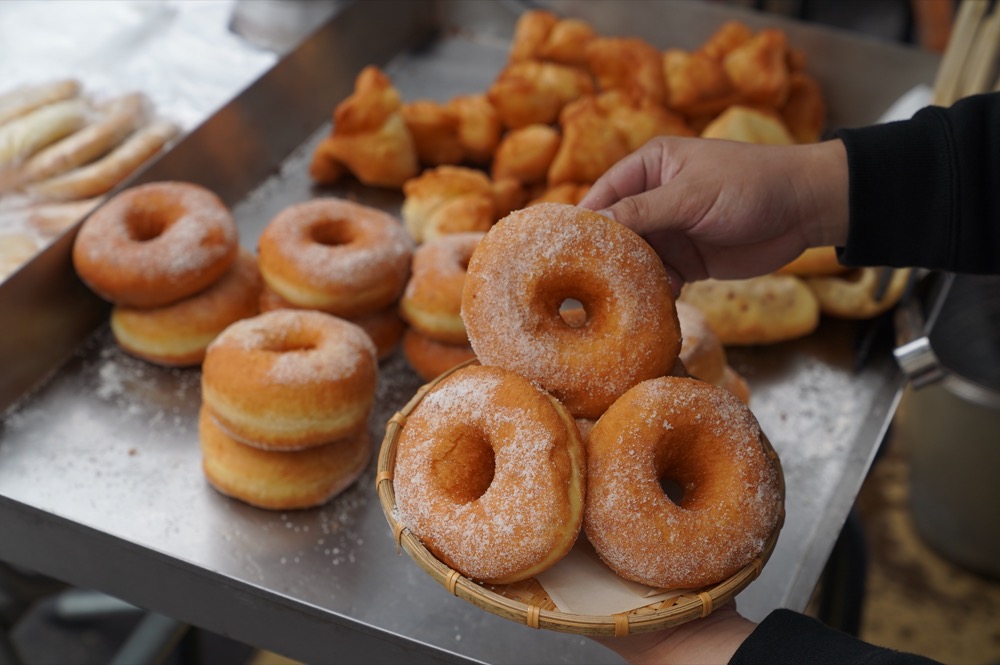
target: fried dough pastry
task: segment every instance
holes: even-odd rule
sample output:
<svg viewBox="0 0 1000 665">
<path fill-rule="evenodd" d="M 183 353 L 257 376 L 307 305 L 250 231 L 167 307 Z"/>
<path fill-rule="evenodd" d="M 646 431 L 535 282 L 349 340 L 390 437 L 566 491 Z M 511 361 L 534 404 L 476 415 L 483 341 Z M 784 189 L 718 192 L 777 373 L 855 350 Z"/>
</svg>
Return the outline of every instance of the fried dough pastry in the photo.
<svg viewBox="0 0 1000 665">
<path fill-rule="evenodd" d="M 694 132 L 681 115 L 674 113 L 646 96 L 621 90 L 611 90 L 597 96 L 597 105 L 600 110 L 610 121 L 624 139 L 629 151 L 634 151 L 655 136 L 695 136 Z"/>
<path fill-rule="evenodd" d="M 505 178 L 512 178 L 526 185 L 544 181 L 561 143 L 562 138 L 558 129 L 548 124 L 533 124 L 521 128 L 510 130 L 502 139 L 496 151 L 492 165 L 491 174 L 494 179 Z"/>
<path fill-rule="evenodd" d="M 703 138 L 725 139 L 757 144 L 788 145 L 796 142 L 776 113 L 741 105 L 735 105 L 729 107 L 705 127 L 701 134 Z"/>
<path fill-rule="evenodd" d="M 586 50 L 588 65 L 596 80 L 601 91 L 616 89 L 623 89 L 627 91 L 639 91 L 661 105 L 666 101 L 667 93 L 663 72 L 662 57 L 660 51 L 644 40 L 634 37 L 598 37 L 589 43 Z"/>
<path fill-rule="evenodd" d="M 545 60 L 573 66 L 587 66 L 586 47 L 597 35 L 593 28 L 584 20 L 569 18 L 559 18 L 556 14 L 543 10 L 530 10 L 521 15 L 516 26 L 509 54 L 509 62 L 516 62 L 530 60 Z"/>
<path fill-rule="evenodd" d="M 488 231 L 500 216 L 499 211 L 515 204 L 514 193 L 516 189 L 497 186 L 481 171 L 461 166 L 442 165 L 425 171 L 403 185 L 404 200 L 401 210 L 404 226 L 417 243 L 422 243 L 444 234 L 473 231 Z"/>
<path fill-rule="evenodd" d="M 780 112 L 784 122 L 797 143 L 813 143 L 819 141 L 826 123 L 826 107 L 825 100 L 818 82 L 810 76 L 800 71 L 790 73 L 789 95 L 786 103 Z"/>
<path fill-rule="evenodd" d="M 747 25 L 737 20 L 730 20 L 720 26 L 700 47 L 699 53 L 716 61 L 720 61 L 731 52 L 752 38 L 753 33 Z"/>
<path fill-rule="evenodd" d="M 819 324 L 820 310 L 817 298 L 803 280 L 793 276 L 774 274 L 740 280 L 722 280 L 708 279 L 685 284 L 681 291 L 680 300 L 697 307 L 705 316 L 709 325 L 724 345 L 755 345 L 776 343 L 805 336 L 813 332 Z"/>
<path fill-rule="evenodd" d="M 387 76 L 377 66 L 369 65 L 358 74 L 353 93 L 334 108 L 332 133 L 316 150 L 310 172 L 314 176 L 337 172 L 336 167 L 328 165 L 330 160 L 344 165 L 358 180 L 367 185 L 393 188 L 402 186 L 405 181 L 417 175 L 419 168 L 416 146 L 401 111 L 402 103 L 400 95 Z"/>
<path fill-rule="evenodd" d="M 887 289 L 880 299 L 875 298 L 879 277 L 879 271 L 890 269 L 865 267 L 834 276 L 814 277 L 807 278 L 806 283 L 818 300 L 821 312 L 829 316 L 848 319 L 866 319 L 874 317 L 890 309 L 898 303 L 904 293 L 911 269 L 894 269 Z"/>
<path fill-rule="evenodd" d="M 563 132 L 562 142 L 549 170 L 547 180 L 550 187 L 567 182 L 592 184 L 610 167 L 629 153 L 628 143 L 600 106 L 597 97 L 589 95 L 567 105 L 560 117 L 560 122 Z"/>
<path fill-rule="evenodd" d="M 578 183 L 566 182 L 543 190 L 534 195 L 526 205 L 531 205 L 548 202 L 555 203 L 564 203 L 570 205 L 576 205 L 586 194 L 590 188 L 590 184 L 584 184 Z"/>
<path fill-rule="evenodd" d="M 700 51 L 690 52 L 679 49 L 667 49 L 662 56 L 663 70 L 667 93 L 666 106 L 688 116 L 716 115 L 727 107 L 739 101 L 739 94 L 733 86 L 720 61 L 713 58 Z"/>
<path fill-rule="evenodd" d="M 460 141 L 459 132 L 460 117 L 453 109 L 432 100 L 416 100 L 402 105 L 401 113 L 413 140 L 419 162 L 424 165 L 435 166 L 446 164 L 458 164 L 464 161 L 465 151 Z"/>
<path fill-rule="evenodd" d="M 850 269 L 838 261 L 835 247 L 830 246 L 812 247 L 807 249 L 795 259 L 777 270 L 778 274 L 796 275 L 801 277 L 824 276 L 838 275 L 846 272 Z"/>
<path fill-rule="evenodd" d="M 746 102 L 779 108 L 786 102 L 789 90 L 789 74 L 787 62 L 787 36 L 783 31 L 776 29 L 763 29 L 747 41 L 728 53 L 723 60 L 723 65 L 733 85 Z"/>
<path fill-rule="evenodd" d="M 568 103 L 594 91 L 594 84 L 589 73 L 583 69 L 551 62 L 535 61 L 522 61 L 509 64 L 501 71 L 486 93 L 489 100 L 498 112 L 504 127 L 514 129 L 533 124 L 550 124 L 557 121 L 562 110 Z"/>
<path fill-rule="evenodd" d="M 489 164 L 492 160 L 503 133 L 503 127 L 499 114 L 484 93 L 457 96 L 447 102 L 446 107 L 458 116 L 457 136 L 465 155 L 465 159 L 469 162 L 482 165 Z"/>
</svg>

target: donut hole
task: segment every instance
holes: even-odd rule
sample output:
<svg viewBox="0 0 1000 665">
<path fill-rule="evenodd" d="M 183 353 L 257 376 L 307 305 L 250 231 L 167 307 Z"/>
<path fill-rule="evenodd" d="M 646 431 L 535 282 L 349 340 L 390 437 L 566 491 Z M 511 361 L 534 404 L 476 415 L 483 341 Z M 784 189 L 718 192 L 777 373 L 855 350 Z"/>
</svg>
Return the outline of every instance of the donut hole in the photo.
<svg viewBox="0 0 1000 665">
<path fill-rule="evenodd" d="M 495 454 L 487 436 L 482 432 L 470 427 L 461 427 L 440 441 L 432 466 L 433 479 L 446 497 L 458 504 L 468 504 L 480 498 L 489 488 L 495 475 Z"/>
<path fill-rule="evenodd" d="M 139 207 L 129 211 L 126 215 L 125 220 L 126 230 L 130 239 L 136 242 L 148 242 L 161 236 L 170 225 L 171 216 L 160 209 L 153 207 Z"/>
<path fill-rule="evenodd" d="M 319 222 L 312 226 L 310 230 L 310 237 L 313 242 L 327 246 L 338 246 L 350 244 L 354 238 L 349 226 L 345 220 L 337 219 L 327 219 Z"/>
<path fill-rule="evenodd" d="M 567 298 L 562 301 L 559 308 L 559 315 L 566 324 L 572 328 L 579 328 L 586 324 L 588 317 L 587 312 L 580 301 L 572 298 Z"/>
<path fill-rule="evenodd" d="M 686 492 L 684 484 L 678 480 L 669 476 L 664 476 L 659 479 L 659 484 L 664 493 L 670 501 L 681 507 Z"/>
<path fill-rule="evenodd" d="M 307 352 L 317 348 L 316 340 L 311 336 L 307 335 L 300 331 L 295 331 L 282 335 L 275 335 L 267 338 L 262 345 L 262 350 L 278 354 L 294 352 Z"/>
</svg>

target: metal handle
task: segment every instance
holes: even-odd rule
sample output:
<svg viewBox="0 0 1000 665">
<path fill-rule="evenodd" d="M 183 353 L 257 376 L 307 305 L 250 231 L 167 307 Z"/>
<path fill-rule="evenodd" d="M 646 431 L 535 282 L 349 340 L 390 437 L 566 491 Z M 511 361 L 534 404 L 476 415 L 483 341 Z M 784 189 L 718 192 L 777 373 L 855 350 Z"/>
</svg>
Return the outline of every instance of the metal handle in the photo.
<svg viewBox="0 0 1000 665">
<path fill-rule="evenodd" d="M 937 317 L 941 304 L 950 288 L 953 276 L 947 274 L 926 322 L 920 308 L 920 299 L 913 297 L 906 299 L 896 310 L 894 318 L 897 345 L 893 353 L 901 369 L 915 388 L 920 388 L 944 378 L 946 374 L 930 344 L 928 333 Z"/>
</svg>

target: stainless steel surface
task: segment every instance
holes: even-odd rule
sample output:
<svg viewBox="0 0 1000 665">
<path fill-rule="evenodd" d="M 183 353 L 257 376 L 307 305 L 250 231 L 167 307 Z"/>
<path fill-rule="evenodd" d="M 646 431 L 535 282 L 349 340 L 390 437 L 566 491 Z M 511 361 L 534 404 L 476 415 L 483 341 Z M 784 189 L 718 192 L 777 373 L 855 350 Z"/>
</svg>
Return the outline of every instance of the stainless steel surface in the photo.
<svg viewBox="0 0 1000 665">
<path fill-rule="evenodd" d="M 0 425 L 0 558 L 303 661 L 561 663 L 617 663 L 620 659 L 583 637 L 525 629 L 451 596 L 396 548 L 375 494 L 373 467 L 354 486 L 322 509 L 284 513 L 261 511 L 222 497 L 206 485 L 200 468 L 196 424 L 201 389 L 199 371 L 161 369 L 126 356 L 113 344 L 100 303 L 82 297 L 75 328 L 50 352 L 50 340 L 71 317 L 51 311 L 57 301 L 32 296 L 78 287 L 68 266 L 68 245 L 50 251 L 0 291 L 0 311 L 6 322 L 16 322 L 16 351 L 25 355 L 69 355 L 56 374 L 7 412 Z M 142 175 L 143 180 L 178 178 L 204 183 L 233 206 L 244 246 L 251 248 L 270 217 L 288 204 L 322 194 L 348 196 L 398 213 L 400 194 L 356 186 L 314 189 L 305 172 L 312 149 L 327 130 L 331 107 L 350 92 L 355 74 L 367 63 L 382 64 L 406 100 L 485 90 L 504 62 L 518 3 L 428 3 L 405 1 L 353 4 Z M 853 369 L 853 323 L 828 321 L 817 334 L 788 344 L 730 350 L 730 360 L 755 390 L 751 405 L 783 462 L 787 488 L 787 520 L 765 572 L 737 599 L 741 611 L 757 620 L 779 605 L 803 609 L 896 406 L 903 380 L 887 352 L 858 372 Z M 870 121 L 915 82 L 933 77 L 933 63 L 906 50 L 786 22 L 768 21 L 788 28 L 792 42 L 810 51 L 810 68 L 826 75 L 833 118 Z M 694 44 L 726 18 L 745 15 L 698 3 L 559 2 L 554 8 L 589 19 L 602 34 L 640 34 L 659 46 Z M 383 363 L 371 432 L 380 442 L 387 419 L 406 402 L 421 383 L 398 354 Z M 833 52 L 838 65 L 864 58 L 865 68 L 838 68 L 829 62 Z M 427 36 L 437 20 L 456 27 Z M 878 95 L 869 98 L 871 79 L 880 79 Z M 760 25 L 760 15 L 745 14 L 748 24 Z"/>
</svg>

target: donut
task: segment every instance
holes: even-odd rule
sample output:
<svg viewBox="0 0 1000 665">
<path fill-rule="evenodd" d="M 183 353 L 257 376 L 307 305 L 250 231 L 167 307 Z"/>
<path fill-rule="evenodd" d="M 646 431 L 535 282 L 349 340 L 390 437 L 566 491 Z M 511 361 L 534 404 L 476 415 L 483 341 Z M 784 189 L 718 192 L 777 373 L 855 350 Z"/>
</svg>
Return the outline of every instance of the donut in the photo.
<svg viewBox="0 0 1000 665">
<path fill-rule="evenodd" d="M 730 391 L 744 403 L 749 405 L 751 393 L 748 383 L 742 375 L 729 365 L 726 365 L 722 376 L 716 384 Z"/>
<path fill-rule="evenodd" d="M 357 325 L 323 312 L 287 309 L 268 312 L 230 325 L 208 346 L 202 368 L 202 400 L 211 410 L 219 425 L 232 437 L 246 444 L 260 448 L 278 450 L 299 449 L 330 442 L 355 430 L 366 422 L 374 400 L 377 372 L 376 349 L 370 337 Z"/>
<path fill-rule="evenodd" d="M 324 197 L 292 205 L 279 212 L 265 227 L 259 239 L 258 258 L 263 278 L 272 290 L 294 305 L 326 311 L 341 317 L 354 317 L 375 312 L 397 301 L 408 278 L 413 246 L 411 239 L 398 221 L 381 210 L 333 197 Z"/>
<path fill-rule="evenodd" d="M 514 212 L 497 223 L 480 242 L 470 260 L 463 292 L 462 316 L 472 348 L 483 365 L 499 365 L 540 384 L 566 406 L 574 417 L 598 418 L 623 392 L 641 381 L 671 372 L 682 344 L 670 283 L 662 262 L 648 244 L 631 230 L 597 213 L 560 203 L 541 203 Z M 575 299 L 587 315 L 583 325 L 572 326 L 559 314 L 563 304 Z"/>
<path fill-rule="evenodd" d="M 411 328 L 428 337 L 445 343 L 468 345 L 468 339 L 461 316 L 462 292 L 468 263 L 474 250 L 485 234 L 480 231 L 439 236 L 422 244 L 413 252 L 412 273 L 400 300 L 400 312 Z"/>
<path fill-rule="evenodd" d="M 113 306 L 110 317 L 110 326 L 115 340 L 122 349 L 134 356 L 163 366 L 188 366 L 200 364 L 204 358 L 206 348 L 217 335 L 234 322 L 254 316 L 258 313 L 258 302 L 262 284 L 254 255 L 242 249 L 234 263 L 220 280 L 203 291 L 176 302 L 157 308 L 137 308 L 120 305 Z"/>
<path fill-rule="evenodd" d="M 550 567 L 568 553 L 579 535 L 585 499 L 585 465 L 583 445 L 572 417 L 553 397 L 524 378 L 499 367 L 472 365 L 457 370 L 434 385 L 408 415 L 398 437 L 393 483 L 400 523 L 414 534 L 434 556 L 463 575 L 485 583 L 506 584 L 532 577 Z"/>
<path fill-rule="evenodd" d="M 197 293 L 220 279 L 235 259 L 238 251 L 238 231 L 231 213 L 219 197 L 204 187 L 190 183 L 169 181 L 143 184 L 122 191 L 92 213 L 83 223 L 75 240 L 72 253 L 73 264 L 81 280 L 98 295 L 114 304 L 135 307 L 160 307 Z"/>
<path fill-rule="evenodd" d="M 376 347 L 377 356 L 380 361 L 390 356 L 399 344 L 406 328 L 406 324 L 400 315 L 397 305 L 393 304 L 373 313 L 345 319 L 362 328 L 371 338 Z M 261 290 L 260 301 L 260 311 L 264 312 L 280 309 L 303 309 L 291 304 L 266 286 Z"/>
<path fill-rule="evenodd" d="M 661 376 L 638 384 L 616 401 L 592 428 L 586 443 L 588 490 L 583 530 L 602 560 L 621 577 L 656 588 L 697 588 L 724 580 L 758 557 L 783 516 L 783 482 L 777 457 L 771 454 L 754 414 L 728 390 L 696 379 Z M 671 482 L 683 493 L 675 500 L 667 496 Z"/>
<path fill-rule="evenodd" d="M 403 335 L 402 346 L 405 358 L 409 364 L 422 379 L 429 381 L 443 374 L 457 365 L 477 357 L 469 344 L 451 344 L 435 340 L 408 328 Z"/>
<path fill-rule="evenodd" d="M 719 338 L 710 327 L 704 314 L 696 307 L 686 302 L 676 301 L 676 306 L 682 337 L 682 342 L 679 354 L 684 366 L 691 376 L 716 384 L 722 379 L 727 363 L 726 353 Z"/>
<path fill-rule="evenodd" d="M 366 426 L 334 442 L 302 450 L 284 451 L 268 451 L 245 445 L 235 440 L 217 425 L 209 409 L 203 406 L 200 410 L 198 424 L 203 473 L 211 486 L 221 493 L 257 507 L 275 510 L 303 509 L 322 505 L 348 488 L 366 468 L 371 456 L 370 434 Z"/>
</svg>

